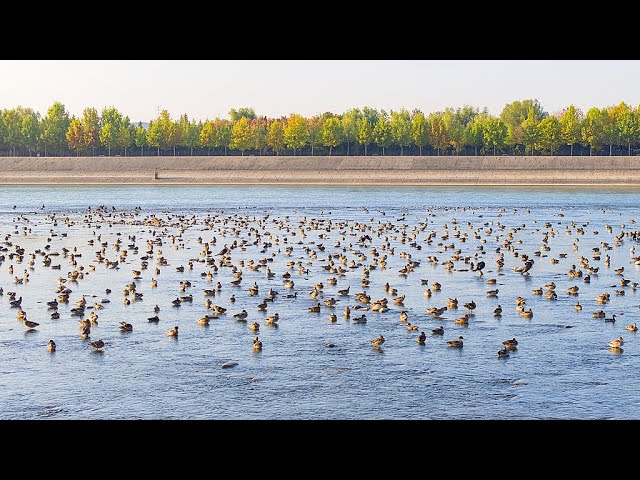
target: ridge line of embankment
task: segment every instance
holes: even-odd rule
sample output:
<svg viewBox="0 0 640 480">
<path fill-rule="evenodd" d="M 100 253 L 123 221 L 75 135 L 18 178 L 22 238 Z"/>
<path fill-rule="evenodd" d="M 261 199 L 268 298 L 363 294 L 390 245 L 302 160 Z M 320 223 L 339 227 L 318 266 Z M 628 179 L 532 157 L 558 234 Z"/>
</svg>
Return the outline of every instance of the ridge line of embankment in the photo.
<svg viewBox="0 0 640 480">
<path fill-rule="evenodd" d="M 521 156 L 444 156 L 436 157 L 402 156 L 340 157 L 321 156 L 283 157 L 265 156 L 179 157 L 0 157 L 0 185 L 102 185 L 107 184 L 156 185 L 270 185 L 419 186 L 423 185 L 490 186 L 502 185 L 507 186 L 640 186 L 640 156 L 593 157 Z"/>
</svg>

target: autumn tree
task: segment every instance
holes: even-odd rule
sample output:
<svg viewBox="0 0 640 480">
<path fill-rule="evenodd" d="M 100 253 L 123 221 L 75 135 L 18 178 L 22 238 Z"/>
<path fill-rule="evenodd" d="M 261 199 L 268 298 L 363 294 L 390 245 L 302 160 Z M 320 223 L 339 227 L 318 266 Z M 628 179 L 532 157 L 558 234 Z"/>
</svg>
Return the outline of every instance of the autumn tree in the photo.
<svg viewBox="0 0 640 480">
<path fill-rule="evenodd" d="M 277 156 L 284 145 L 285 141 L 284 136 L 284 129 L 281 121 L 275 120 L 269 125 L 268 138 L 268 144 L 276 153 Z"/>
<path fill-rule="evenodd" d="M 593 107 L 587 111 L 586 115 L 581 127 L 581 141 L 585 144 L 589 145 L 589 152 L 591 156 L 594 150 L 599 150 L 604 145 L 605 139 L 605 130 L 608 119 L 608 114 L 606 110 Z"/>
<path fill-rule="evenodd" d="M 75 150 L 77 155 L 79 155 L 79 151 L 84 147 L 84 143 L 85 133 L 84 133 L 82 121 L 74 118 L 71 122 L 67 131 L 66 136 L 68 143 L 68 145 L 71 150 Z"/>
<path fill-rule="evenodd" d="M 266 118 L 262 117 L 254 120 L 252 122 L 253 135 L 255 139 L 255 143 L 254 148 L 259 150 L 261 156 L 268 146 L 268 130 Z"/>
<path fill-rule="evenodd" d="M 637 113 L 636 111 L 629 109 L 621 114 L 618 118 L 616 124 L 620 140 L 628 146 L 628 155 L 631 155 L 631 145 L 637 143 L 640 130 L 640 125 Z"/>
<path fill-rule="evenodd" d="M 326 118 L 323 124 L 322 135 L 323 145 L 330 148 L 329 154 L 332 155 L 332 149 L 340 144 L 342 139 L 342 126 L 340 120 L 336 117 L 330 117 Z"/>
<path fill-rule="evenodd" d="M 296 114 L 291 114 L 287 120 L 284 129 L 284 136 L 285 142 L 288 147 L 293 149 L 293 154 L 296 155 L 296 150 L 302 148 L 306 145 L 308 138 L 308 131 L 307 120 L 300 115 Z"/>
<path fill-rule="evenodd" d="M 571 157 L 573 154 L 573 147 L 575 143 L 579 142 L 581 134 L 581 123 L 583 115 L 581 111 L 572 105 L 571 105 L 562 112 L 560 119 L 561 135 L 561 139 L 566 145 L 570 145 L 571 148 L 570 153 Z"/>
<path fill-rule="evenodd" d="M 92 148 L 92 155 L 95 156 L 95 148 L 100 146 L 100 118 L 96 109 L 94 108 L 84 108 L 81 121 L 84 137 L 82 143 L 84 148 Z"/>
<path fill-rule="evenodd" d="M 428 145 L 429 141 L 430 126 L 425 116 L 422 112 L 414 114 L 412 119 L 411 134 L 413 142 L 419 149 L 419 155 L 422 156 L 423 148 Z"/>
<path fill-rule="evenodd" d="M 244 107 L 237 110 L 232 108 L 229 112 L 229 115 L 232 123 L 236 122 L 245 117 L 247 120 L 255 120 L 256 116 L 255 112 L 253 108 Z"/>
<path fill-rule="evenodd" d="M 57 153 L 61 153 L 66 149 L 67 145 L 66 133 L 68 130 L 70 122 L 69 116 L 64 105 L 60 102 L 55 102 L 48 110 L 46 115 L 42 123 L 42 127 L 41 140 L 44 146 L 44 152 L 46 157 L 47 151 Z"/>
<path fill-rule="evenodd" d="M 38 113 L 28 108 L 25 115 L 22 119 L 21 130 L 22 147 L 29 151 L 29 157 L 35 149 L 36 150 L 38 146 L 38 141 L 41 133 L 40 116 Z"/>
<path fill-rule="evenodd" d="M 341 120 L 342 134 L 342 138 L 347 144 L 347 155 L 350 155 L 350 146 L 357 141 L 359 130 L 359 122 L 361 117 L 361 113 L 357 107 L 344 113 Z"/>
<path fill-rule="evenodd" d="M 449 143 L 447 138 L 447 134 L 442 112 L 434 112 L 429 117 L 430 130 L 429 135 L 431 145 L 437 149 L 437 154 L 440 155 L 440 150 L 446 148 Z"/>
<path fill-rule="evenodd" d="M 232 136 L 232 128 L 229 122 L 221 119 L 216 119 L 215 138 L 215 146 L 219 148 L 220 147 L 224 148 L 225 157 L 227 154 L 227 149 L 230 144 Z"/>
<path fill-rule="evenodd" d="M 533 156 L 533 151 L 536 144 L 539 143 L 540 133 L 538 126 L 538 121 L 535 114 L 534 108 L 530 106 L 528 115 L 525 121 L 521 123 L 522 133 L 522 142 L 525 148 L 530 148 L 531 154 Z"/>
<path fill-rule="evenodd" d="M 21 135 L 22 119 L 20 115 L 20 111 L 17 107 L 16 109 L 6 109 L 2 111 L 2 118 L 4 125 L 4 143 L 13 151 L 13 155 L 16 155 L 16 149 L 21 145 Z"/>
<path fill-rule="evenodd" d="M 141 156 L 144 156 L 144 147 L 147 146 L 147 131 L 143 126 L 141 121 L 136 128 L 134 136 L 134 142 L 136 146 L 141 148 Z"/>
<path fill-rule="evenodd" d="M 412 126 L 409 112 L 405 109 L 402 109 L 397 112 L 391 111 L 391 126 L 394 140 L 401 148 L 401 157 L 403 154 L 404 148 L 410 146 L 412 141 Z"/>
<path fill-rule="evenodd" d="M 244 116 L 235 122 L 232 128 L 232 138 L 230 147 L 241 151 L 241 155 L 244 156 L 244 151 L 252 148 L 255 144 L 255 140 L 249 119 Z"/>
<path fill-rule="evenodd" d="M 464 144 L 465 136 L 465 129 L 462 120 L 455 110 L 450 108 L 446 109 L 442 118 L 444 125 L 447 144 L 453 147 L 458 155 L 460 150 Z"/>
<path fill-rule="evenodd" d="M 536 149 L 546 151 L 553 155 L 562 143 L 560 122 L 557 117 L 553 116 L 545 117 L 538 125 L 539 135 L 538 144 L 534 146 Z"/>
<path fill-rule="evenodd" d="M 465 142 L 470 146 L 474 147 L 476 157 L 478 154 L 478 148 L 484 146 L 484 124 L 486 117 L 485 115 L 476 115 L 470 123 L 468 123 L 465 129 Z"/>
<path fill-rule="evenodd" d="M 386 154 L 385 153 L 385 149 L 391 146 L 393 141 L 393 133 L 391 124 L 388 117 L 387 113 L 383 110 L 380 115 L 378 121 L 375 126 L 373 132 L 374 141 L 382 150 L 382 155 Z"/>
<path fill-rule="evenodd" d="M 498 118 L 492 117 L 488 117 L 485 119 L 483 132 L 484 136 L 485 145 L 493 148 L 493 154 L 496 155 L 496 148 L 502 148 L 505 144 L 508 133 L 508 127 L 503 121 Z"/>
<path fill-rule="evenodd" d="M 211 155 L 211 148 L 216 147 L 216 127 L 215 122 L 208 120 L 204 124 L 200 132 L 199 139 L 200 145 L 208 148 L 208 154 Z"/>
<path fill-rule="evenodd" d="M 311 155 L 314 156 L 314 146 L 322 144 L 322 135 L 323 125 L 322 120 L 318 115 L 308 120 L 308 142 L 311 148 Z"/>
<path fill-rule="evenodd" d="M 360 121 L 358 136 L 358 143 L 364 146 L 364 155 L 367 156 L 367 151 L 368 145 L 372 144 L 373 136 L 373 127 L 368 118 L 363 116 Z"/>
</svg>

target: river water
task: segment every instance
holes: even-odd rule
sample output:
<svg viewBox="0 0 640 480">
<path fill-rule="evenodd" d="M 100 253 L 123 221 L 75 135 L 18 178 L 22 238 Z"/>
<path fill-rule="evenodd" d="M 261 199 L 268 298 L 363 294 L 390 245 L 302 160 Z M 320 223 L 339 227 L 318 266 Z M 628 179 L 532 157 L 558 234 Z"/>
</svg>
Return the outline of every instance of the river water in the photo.
<svg viewBox="0 0 640 480">
<path fill-rule="evenodd" d="M 0 419 L 387 419 L 640 418 L 639 341 L 624 326 L 640 319 L 638 292 L 619 285 L 621 277 L 638 283 L 638 268 L 631 259 L 636 242 L 628 236 L 616 245 L 614 236 L 637 229 L 640 189 L 576 189 L 427 187 L 419 188 L 338 187 L 1 187 L 0 192 L 0 229 L 3 239 L 26 249 L 22 263 L 8 257 L 14 246 L 3 243 L 5 260 L 0 267 L 0 401 Z M 351 286 L 351 294 L 362 291 L 362 267 L 350 270 L 333 287 L 325 281 L 333 275 L 321 268 L 329 254 L 340 254 L 368 266 L 386 236 L 394 249 L 385 269 L 371 270 L 368 291 L 373 300 L 389 296 L 382 287 L 387 282 L 407 297 L 402 308 L 392 303 L 387 313 L 364 312 L 369 322 L 359 325 L 343 318 L 343 308 L 360 305 L 353 297 L 336 296 L 337 290 Z M 233 262 L 274 258 L 268 265 L 275 277 L 244 267 L 242 287 L 231 286 L 231 269 L 221 268 L 211 284 L 201 274 L 210 269 L 202 262 L 180 273 L 175 268 L 201 256 L 197 238 L 216 239 L 212 254 L 236 240 L 248 239 L 251 226 L 281 240 L 266 249 L 260 244 L 233 250 Z M 124 306 L 122 290 L 138 267 L 153 227 L 131 224 L 151 214 L 164 219 L 182 214 L 196 220 L 173 245 L 167 235 L 160 250 L 169 263 L 155 276 L 157 251 L 136 283 L 145 298 Z M 69 304 L 59 304 L 60 319 L 51 319 L 45 302 L 55 299 L 57 279 L 73 269 L 61 249 L 77 247 L 86 277 L 66 284 L 73 290 Z M 69 311 L 83 294 L 90 303 L 109 297 L 89 340 L 81 339 L 77 320 Z M 111 270 L 94 260 L 100 243 L 87 244 L 100 233 L 108 260 L 116 260 L 118 253 L 112 247 L 118 232 L 125 250 L 133 234 L 140 253 L 129 252 L 126 262 Z M 503 247 L 505 266 L 497 271 L 497 251 L 511 227 L 518 227 L 512 246 L 536 260 L 529 276 L 512 271 L 523 262 Z M 204 328 L 196 320 L 206 313 L 202 289 L 210 289 L 219 280 L 223 288 L 213 301 L 229 310 Z M 466 255 L 487 262 L 482 278 L 460 261 L 452 273 L 441 265 L 454 254 L 443 247 L 452 243 Z M 582 255 L 600 269 L 589 284 L 566 274 Z M 30 319 L 41 324 L 34 332 L 26 332 L 9 303 L 7 292 L 15 291 Z M 259 321 L 263 351 L 255 354 L 248 324 L 234 321 L 231 315 L 245 308 L 250 322 Z M 111 219 L 124 223 L 85 222 L 88 206 L 94 210 L 102 204 L 115 207 Z M 379 237 L 369 231 L 372 243 L 357 243 L 364 231 L 348 232 L 357 222 L 375 226 L 394 224 Z M 28 254 L 49 244 L 57 270 L 44 266 L 39 255 L 30 271 Z M 306 237 L 290 235 L 311 218 L 331 220 L 333 228 L 306 230 Z M 401 310 L 428 335 L 425 347 L 416 344 L 417 332 L 407 330 L 398 318 Z M 445 312 L 442 319 L 433 319 L 424 309 L 445 305 L 448 297 L 459 299 L 459 309 Z M 496 357 L 502 341 L 516 336 L 519 349 L 504 360 Z M 524 296 L 535 317 L 526 320 L 515 311 L 515 297 Z M 408 252 L 422 264 L 406 277 L 397 273 L 408 262 L 399 253 Z M 531 294 L 549 282 L 556 282 L 557 301 Z M 270 287 L 280 293 L 265 313 L 256 309 Z M 467 326 L 454 325 L 472 299 L 478 304 Z M 421 250 L 401 242 L 403 227 L 409 235 L 427 221 L 416 237 Z M 425 299 L 422 279 L 442 283 L 442 290 Z M 625 341 L 622 354 L 610 352 L 607 343 L 620 335 Z M 306 309 L 329 298 L 338 300 L 335 310 L 323 305 L 320 314 Z M 599 309 L 618 316 L 615 324 L 591 317 Z M 193 302 L 174 309 L 171 300 L 192 292 Z M 267 328 L 262 318 L 278 312 L 280 328 Z M 308 293 L 317 282 L 324 282 L 324 295 L 314 300 Z M 236 236 L 231 228 L 238 217 L 246 218 L 246 228 Z M 463 349 L 448 348 L 445 341 L 464 335 Z M 544 232 L 552 229 L 547 251 L 538 256 Z M 159 324 L 146 322 L 156 304 L 161 307 Z M 289 260 L 301 261 L 309 273 L 287 269 Z M 87 342 L 104 339 L 104 353 L 93 352 Z M 291 272 L 295 290 L 284 289 L 282 273 Z M 599 306 L 594 297 L 606 291 L 612 295 L 609 304 Z M 219 215 L 212 231 L 202 222 L 207 215 Z M 378 350 L 369 341 L 383 334 L 387 342 Z M 120 333 L 119 321 L 131 322 L 134 332 Z M 180 338 L 166 337 L 165 331 L 179 324 Z M 321 242 L 325 248 L 313 260 L 305 248 L 316 249 Z M 455 227 L 469 235 L 465 243 L 452 235 Z M 49 339 L 55 339 L 58 349 L 51 355 L 45 348 Z M 261 294 L 251 297 L 246 290 L 256 281 Z M 432 328 L 444 325 L 444 337 L 429 335 Z M 180 280 L 192 281 L 185 294 L 178 291 Z M 568 286 L 579 286 L 579 296 L 567 295 Z M 593 247 L 602 249 L 602 260 L 593 260 Z M 283 243 L 286 232 L 277 225 L 290 226 L 289 243 Z M 13 283 L 28 270 L 29 283 Z M 499 303 L 504 310 L 501 318 L 491 314 Z M 499 289 L 498 298 L 487 297 L 486 290 Z M 327 321 L 331 310 L 339 317 L 335 324 Z M 430 231 L 437 233 L 430 245 L 424 241 Z M 168 234 L 179 234 L 178 226 L 168 226 Z M 584 306 L 580 313 L 573 308 L 577 299 Z M 234 368 L 220 368 L 226 362 L 238 362 Z M 439 258 L 437 265 L 426 260 L 431 254 Z M 283 254 L 287 245 L 294 248 L 290 257 Z M 604 254 L 610 255 L 610 267 L 604 266 Z M 158 288 L 150 288 L 151 278 L 158 279 Z M 497 278 L 497 285 L 486 285 L 488 278 Z M 624 266 L 622 277 L 613 269 Z M 296 290 L 298 298 L 285 298 Z M 448 228 L 449 239 L 440 239 Z"/>
</svg>

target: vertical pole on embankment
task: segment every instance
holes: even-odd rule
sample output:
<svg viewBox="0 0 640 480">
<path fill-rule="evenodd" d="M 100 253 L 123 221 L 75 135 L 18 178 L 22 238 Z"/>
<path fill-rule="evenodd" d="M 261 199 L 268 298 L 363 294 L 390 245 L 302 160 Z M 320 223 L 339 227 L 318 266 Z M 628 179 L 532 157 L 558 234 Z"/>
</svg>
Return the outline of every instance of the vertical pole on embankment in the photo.
<svg viewBox="0 0 640 480">
<path fill-rule="evenodd" d="M 156 180 L 158 179 L 158 171 L 156 167 L 154 170 L 154 172 L 153 179 Z"/>
</svg>

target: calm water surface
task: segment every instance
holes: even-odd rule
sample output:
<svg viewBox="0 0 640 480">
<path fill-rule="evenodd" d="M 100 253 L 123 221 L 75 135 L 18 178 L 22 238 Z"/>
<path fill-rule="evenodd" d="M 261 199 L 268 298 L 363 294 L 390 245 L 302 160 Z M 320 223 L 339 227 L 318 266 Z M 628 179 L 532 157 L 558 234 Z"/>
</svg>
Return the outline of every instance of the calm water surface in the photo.
<svg viewBox="0 0 640 480">
<path fill-rule="evenodd" d="M 308 230 L 305 246 L 295 244 L 291 258 L 278 253 L 269 267 L 276 275 L 272 280 L 245 267 L 242 288 L 231 287 L 231 270 L 221 268 L 215 279 L 223 284 L 221 295 L 212 300 L 234 313 L 246 307 L 250 322 L 278 312 L 281 318 L 278 330 L 262 326 L 260 336 L 265 348 L 259 355 L 252 351 L 249 327 L 225 315 L 203 328 L 196 320 L 205 313 L 202 289 L 212 287 L 200 274 L 208 270 L 206 264 L 196 263 L 194 269 L 179 273 L 174 268 L 200 256 L 196 238 L 217 239 L 214 254 L 224 245 L 249 236 L 208 230 L 200 223 L 186 230 L 182 237 L 186 248 L 175 250 L 166 238 L 162 250 L 170 265 L 154 276 L 155 257 L 137 282 L 145 300 L 123 305 L 122 289 L 140 263 L 131 251 L 128 262 L 116 271 L 100 265 L 72 287 L 71 303 L 60 306 L 61 319 L 52 320 L 44 302 L 55 299 L 56 279 L 73 269 L 62 255 L 53 260 L 62 266 L 60 271 L 44 267 L 38 256 L 28 284 L 15 284 L 7 270 L 10 263 L 19 277 L 28 267 L 28 256 L 21 264 L 7 258 L 0 268 L 0 284 L 6 293 L 0 299 L 0 419 L 127 419 L 148 418 L 277 419 L 640 418 L 639 341 L 623 326 L 640 320 L 639 294 L 626 287 L 626 295 L 616 296 L 620 278 L 613 269 L 624 265 L 624 278 L 640 281 L 629 248 L 637 242 L 627 238 L 615 247 L 613 237 L 623 231 L 636 231 L 640 190 L 633 189 L 254 187 L 1 187 L 0 192 L 0 232 L 30 252 L 46 245 L 49 229 L 69 235 L 52 237 L 51 252 L 78 246 L 78 264 L 92 265 L 98 247 L 86 244 L 96 230 L 109 245 L 105 254 L 112 261 L 118 256 L 111 246 L 120 231 L 125 249 L 128 235 L 136 235 L 142 256 L 150 227 L 126 225 L 96 227 L 82 222 L 87 206 L 114 205 L 119 213 L 141 207 L 141 215 L 183 213 L 201 218 L 209 214 L 249 216 L 251 226 L 268 214 L 267 223 L 287 217 L 294 228 L 302 217 L 375 224 L 390 221 L 409 232 L 418 222 L 429 221 L 428 228 L 417 236 L 422 251 L 392 239 L 396 249 L 385 270 L 371 270 L 369 292 L 374 300 L 386 296 L 382 286 L 386 281 L 407 297 L 404 308 L 392 305 L 386 314 L 367 313 L 368 324 L 354 324 L 342 318 L 344 306 L 358 303 L 352 298 L 337 297 L 337 324 L 328 324 L 329 307 L 318 314 L 306 312 L 317 301 L 307 294 L 314 284 L 325 281 L 324 299 L 351 285 L 351 293 L 362 291 L 361 268 L 340 278 L 337 286 L 326 285 L 329 275 L 315 259 L 308 275 L 292 271 L 298 299 L 286 299 L 281 277 L 289 260 L 311 261 L 303 249 L 313 240 L 328 247 L 317 258 L 343 251 L 333 246 L 342 233 Z M 512 271 L 523 263 L 507 250 L 501 276 L 495 269 L 496 250 L 511 226 L 527 225 L 514 235 L 521 253 L 539 251 L 546 221 L 557 232 L 527 278 Z M 94 353 L 80 337 L 77 319 L 68 313 L 82 294 L 110 299 L 90 337 L 105 340 L 104 354 Z M 484 245 L 485 276 L 481 278 L 470 272 L 448 272 L 440 265 L 434 266 L 425 258 L 435 254 L 441 263 L 453 255 L 437 243 L 454 244 L 466 255 L 474 255 Z M 424 348 L 399 320 L 400 310 L 409 311 L 409 320 L 427 332 L 441 324 L 447 329 L 444 337 L 428 337 Z M 589 285 L 565 275 L 581 254 L 601 269 Z M 41 323 L 36 333 L 27 333 L 9 304 L 6 291 L 16 291 L 30 319 Z M 172 309 L 180 280 L 191 280 L 194 301 Z M 448 297 L 458 297 L 461 307 L 434 321 L 425 308 L 445 305 Z M 244 252 L 234 251 L 233 261 L 265 258 L 284 244 L 264 252 L 250 244 Z M 611 268 L 592 260 L 592 250 L 603 242 L 610 242 Z M 495 358 L 502 341 L 517 336 L 520 348 L 507 359 Z M 557 284 L 558 301 L 550 301 L 530 293 L 551 280 Z M 452 323 L 465 312 L 462 303 L 475 300 L 478 306 L 468 328 Z M 403 250 L 423 264 L 406 278 L 397 274 L 408 260 L 398 257 Z M 447 224 L 451 234 L 454 220 L 469 237 L 465 244 L 454 238 L 439 240 Z M 521 294 L 535 313 L 534 319 L 523 319 L 515 310 L 515 298 Z M 265 314 L 256 308 L 270 287 L 281 292 Z M 426 299 L 419 279 L 441 282 L 443 290 Z M 360 250 L 370 261 L 369 246 L 358 246 L 356 236 L 342 242 L 354 244 L 346 253 L 350 262 Z M 620 335 L 626 339 L 622 355 L 609 353 L 606 342 Z M 466 224 L 495 230 L 482 245 Z M 72 218 L 76 224 L 55 226 L 44 217 L 52 213 Z M 590 316 L 600 308 L 619 317 L 614 325 Z M 465 336 L 464 349 L 447 349 L 446 340 Z M 161 306 L 159 325 L 146 322 L 155 303 Z M 368 342 L 382 333 L 387 340 L 381 350 L 373 349 Z M 120 334 L 117 324 L 124 319 L 134 325 L 133 333 Z M 597 306 L 595 296 L 610 291 L 611 303 Z M 165 330 L 180 325 L 180 339 L 165 337 Z M 497 220 L 506 225 L 499 242 L 494 241 Z M 569 224 L 590 222 L 580 237 Z M 251 298 L 246 290 L 256 281 L 262 294 Z M 435 230 L 438 235 L 430 246 L 423 243 L 427 232 Z M 47 340 L 55 339 L 59 351 L 47 354 Z M 567 287 L 579 285 L 579 297 L 567 296 Z M 491 314 L 498 303 L 505 309 L 501 319 Z M 486 290 L 499 288 L 499 298 L 486 298 Z M 221 369 L 226 361 L 239 362 L 234 369 Z M 560 253 L 568 255 L 557 264 L 549 262 Z M 580 313 L 573 309 L 577 298 L 585 308 Z M 158 278 L 159 288 L 150 289 L 151 277 Z M 487 278 L 498 278 L 497 286 L 486 285 Z M 282 237 L 275 224 L 267 230 Z M 232 292 L 238 299 L 234 305 L 227 300 Z M 23 225 L 33 230 L 24 237 Z M 579 251 L 571 249 L 578 237 Z"/>
</svg>

